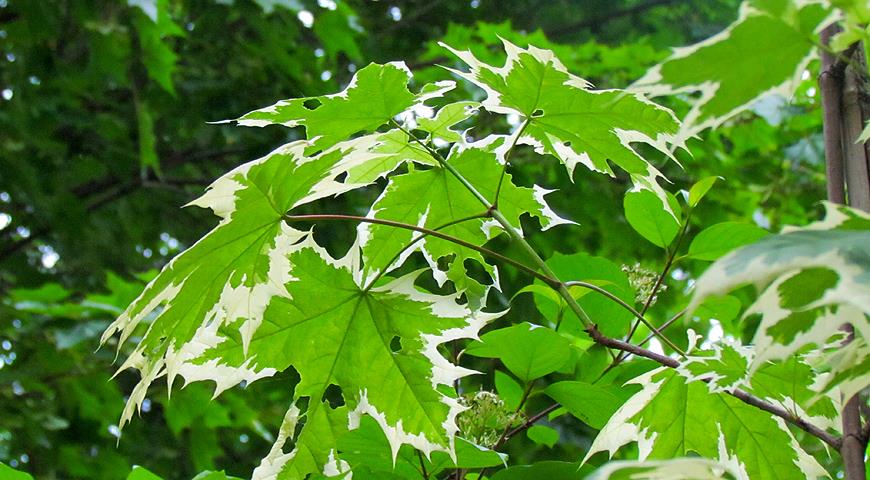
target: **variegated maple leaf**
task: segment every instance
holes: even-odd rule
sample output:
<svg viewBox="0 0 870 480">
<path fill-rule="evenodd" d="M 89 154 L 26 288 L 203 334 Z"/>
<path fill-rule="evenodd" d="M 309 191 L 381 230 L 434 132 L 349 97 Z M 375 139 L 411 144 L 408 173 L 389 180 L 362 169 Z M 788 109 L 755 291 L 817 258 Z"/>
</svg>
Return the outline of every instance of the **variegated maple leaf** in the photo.
<svg viewBox="0 0 870 480">
<path fill-rule="evenodd" d="M 469 72 L 451 70 L 483 89 L 488 94 L 481 107 L 496 113 L 520 115 L 527 123 L 518 142 L 534 146 L 537 153 L 554 155 L 563 163 L 572 177 L 577 163 L 593 171 L 614 175 L 611 162 L 629 174 L 636 187 L 655 191 L 667 209 L 665 191 L 656 183 L 661 174 L 630 145 L 635 142 L 647 144 L 670 157 L 669 147 L 680 125 L 670 110 L 650 102 L 639 95 L 618 90 L 593 90 L 588 82 L 570 73 L 552 52 L 532 47 L 523 49 L 504 40 L 507 59 L 504 66 L 496 67 L 480 62 L 470 51 L 459 51 L 443 44 L 471 68 Z"/>
<path fill-rule="evenodd" d="M 443 166 L 435 165 L 425 169 L 413 168 L 408 173 L 391 177 L 386 189 L 374 204 L 368 217 L 396 221 L 433 229 L 476 245 L 482 245 L 502 231 L 501 227 L 492 220 L 484 216 L 486 209 L 468 189 Z M 500 210 L 517 231 L 521 231 L 520 216 L 527 213 L 538 218 L 544 229 L 569 222 L 557 216 L 545 202 L 544 197 L 549 191 L 539 187 L 529 188 L 515 186 L 509 173 L 503 176 L 503 155 L 507 138 L 503 136 L 490 136 L 488 141 L 454 146 L 446 160 L 473 186 L 488 199 L 495 200 L 495 193 L 499 190 L 498 205 Z M 359 228 L 364 261 L 368 272 L 397 268 L 416 249 L 422 250 L 440 283 L 449 278 L 462 290 L 470 281 L 465 272 L 464 260 L 470 259 L 480 263 L 498 282 L 495 267 L 485 262 L 480 253 L 441 239 L 429 237 L 418 243 L 411 249 L 402 251 L 418 233 L 382 225 L 362 224 Z M 441 272 L 437 265 L 438 259 L 455 254 L 448 272 Z"/>
<path fill-rule="evenodd" d="M 870 353 L 865 344 L 870 336 L 870 215 L 844 206 L 826 203 L 826 219 L 803 228 L 791 228 L 778 235 L 769 236 L 735 251 L 718 260 L 698 279 L 690 308 L 696 308 L 705 298 L 727 292 L 744 284 L 753 283 L 763 291 L 745 315 L 760 317 L 760 322 L 754 339 L 755 355 L 748 368 L 750 376 L 772 360 L 785 359 L 811 344 L 821 349 L 842 335 L 841 325 L 848 322 L 854 327 L 858 341 L 842 351 L 830 353 L 832 374 L 819 390 L 826 391 L 839 383 L 844 394 L 851 395 L 870 384 L 867 366 Z M 833 349 L 840 350 L 839 340 Z"/>
<path fill-rule="evenodd" d="M 698 98 L 689 101 L 693 105 L 685 120 L 679 139 L 687 139 L 705 129 L 718 126 L 741 111 L 745 111 L 764 96 L 772 94 L 791 95 L 811 60 L 816 57 L 816 30 L 831 12 L 822 2 L 750 0 L 742 3 L 739 18 L 724 31 L 702 42 L 688 47 L 676 49 L 670 57 L 652 69 L 632 86 L 633 90 L 656 96 L 699 92 Z"/>
<path fill-rule="evenodd" d="M 743 479 L 777 479 L 816 478 L 828 475 L 812 456 L 803 451 L 782 420 L 724 393 L 711 393 L 702 382 L 689 382 L 676 371 L 661 367 L 629 381 L 643 388 L 628 400 L 611 418 L 595 439 L 586 456 L 586 461 L 597 452 L 606 451 L 612 454 L 628 442 L 638 442 L 638 460 L 670 459 L 694 454 L 716 460 L 728 466 L 737 477 Z M 776 449 L 766 448 L 770 445 L 777 445 Z"/>
</svg>

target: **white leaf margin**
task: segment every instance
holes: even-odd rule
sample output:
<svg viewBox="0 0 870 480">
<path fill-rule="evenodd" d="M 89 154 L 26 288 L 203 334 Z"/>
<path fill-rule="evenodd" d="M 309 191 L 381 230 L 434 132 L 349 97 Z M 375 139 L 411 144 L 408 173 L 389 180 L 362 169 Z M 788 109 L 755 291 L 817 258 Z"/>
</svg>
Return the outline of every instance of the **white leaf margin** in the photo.
<svg viewBox="0 0 870 480">
<path fill-rule="evenodd" d="M 683 126 L 679 134 L 674 139 L 675 144 L 683 144 L 689 139 L 695 137 L 704 130 L 718 127 L 737 114 L 750 109 L 759 101 L 765 97 L 777 94 L 789 99 L 801 81 L 801 76 L 812 61 L 818 58 L 817 48 L 810 48 L 809 53 L 796 65 L 793 75 L 781 83 L 761 92 L 745 103 L 720 116 L 710 118 L 697 124 L 701 110 L 715 95 L 719 88 L 719 83 L 711 81 L 679 87 L 663 82 L 660 63 L 648 70 L 646 74 L 629 87 L 629 90 L 655 97 L 700 92 L 699 98 L 691 101 L 690 111 L 683 120 Z M 751 16 L 769 15 L 755 8 L 748 2 L 744 1 L 740 7 L 738 18 L 724 30 L 713 36 L 690 46 L 674 48 L 671 55 L 661 63 L 663 63 L 688 57 L 702 49 L 729 39 L 734 28 Z M 797 8 L 820 2 L 816 0 L 792 0 Z M 820 23 L 816 33 L 836 18 L 832 12 L 832 16 Z"/>
</svg>

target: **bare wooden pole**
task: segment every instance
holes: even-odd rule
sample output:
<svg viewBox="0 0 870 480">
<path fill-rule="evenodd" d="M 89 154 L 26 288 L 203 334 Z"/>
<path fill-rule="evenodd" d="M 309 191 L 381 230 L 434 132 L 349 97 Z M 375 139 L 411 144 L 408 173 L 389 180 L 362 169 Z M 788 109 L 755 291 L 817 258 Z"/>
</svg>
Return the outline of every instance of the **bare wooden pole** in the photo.
<svg viewBox="0 0 870 480">
<path fill-rule="evenodd" d="M 866 109 L 862 109 L 862 99 L 863 91 L 862 80 L 859 73 L 854 71 L 852 66 L 848 66 L 845 70 L 842 99 L 843 129 L 843 143 L 845 170 L 845 180 L 847 191 L 848 205 L 866 211 L 870 211 L 870 175 L 868 171 L 867 152 L 864 145 L 856 142 L 865 126 Z M 853 58 L 857 57 L 855 64 L 866 69 L 861 53 L 862 49 L 855 49 Z"/>
<path fill-rule="evenodd" d="M 861 107 L 861 72 L 855 72 L 843 62 L 839 61 L 829 51 L 823 51 L 820 79 L 824 117 L 824 139 L 826 158 L 827 190 L 829 201 L 842 204 L 848 203 L 857 208 L 870 211 L 870 176 L 868 172 L 868 155 L 865 146 L 855 142 L 864 128 L 866 110 Z M 843 437 L 839 449 L 843 461 L 846 480 L 866 480 L 865 453 L 867 442 L 860 412 L 861 399 L 859 394 L 845 400 L 842 412 Z M 831 38 L 840 29 L 835 23 L 821 32 L 822 44 L 828 45 Z M 844 325 L 848 332 L 852 332 L 852 325 Z M 858 48 L 850 51 L 847 55 L 862 50 Z M 858 65 L 864 69 L 863 57 Z"/>
<path fill-rule="evenodd" d="M 822 68 L 819 79 L 823 110 L 823 130 L 826 164 L 827 196 L 829 201 L 841 204 L 845 204 L 845 187 L 843 157 L 841 100 L 845 65 L 837 61 L 833 54 L 823 50 L 821 57 Z M 834 34 L 839 30 L 835 24 L 823 30 L 821 34 L 822 43 L 827 45 Z"/>
</svg>

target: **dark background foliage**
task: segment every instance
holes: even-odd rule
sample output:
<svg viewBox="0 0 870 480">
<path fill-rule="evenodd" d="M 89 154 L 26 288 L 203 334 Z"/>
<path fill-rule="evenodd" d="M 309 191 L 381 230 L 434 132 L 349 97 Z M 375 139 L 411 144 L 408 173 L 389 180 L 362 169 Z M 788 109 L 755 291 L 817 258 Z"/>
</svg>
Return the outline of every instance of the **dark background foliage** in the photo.
<svg viewBox="0 0 870 480">
<path fill-rule="evenodd" d="M 196 197 L 218 175 L 301 135 L 299 131 L 277 128 L 254 129 L 206 123 L 231 118 L 280 99 L 334 92 L 344 87 L 355 70 L 372 61 L 406 60 L 420 83 L 450 75 L 438 66 L 454 63 L 436 43 L 439 39 L 493 62 L 502 54 L 498 36 L 555 50 L 570 70 L 603 88 L 626 86 L 675 47 L 700 40 L 722 29 L 736 17 L 737 0 L 425 0 L 417 1 L 209 0 L 109 1 L 87 0 L 0 0 L 0 385 L 0 460 L 44 478 L 123 478 L 136 463 L 168 478 L 190 478 L 199 470 L 217 468 L 245 477 L 268 451 L 294 382 L 292 371 L 230 392 L 211 402 L 209 385 L 194 384 L 167 397 L 164 387 L 154 389 L 141 415 L 120 434 L 114 426 L 135 379 L 126 372 L 113 381 L 114 344 L 96 351 L 103 328 L 131 301 L 153 273 L 215 224 L 208 211 L 180 207 Z M 656 158 L 677 191 L 708 175 L 726 178 L 695 213 L 694 225 L 737 219 L 776 230 L 785 223 L 803 223 L 817 214 L 815 202 L 823 196 L 819 115 L 812 72 L 792 102 L 744 115 L 691 144 L 693 155 L 680 154 L 684 169 Z M 515 155 L 517 183 L 560 189 L 549 198 L 558 213 L 581 224 L 531 238 L 545 254 L 581 252 L 660 271 L 663 255 L 632 231 L 622 216 L 622 198 L 628 179 L 586 175 L 570 180 L 556 164 L 530 163 L 527 150 Z M 547 458 L 575 461 L 595 433 L 564 417 L 556 422 L 564 440 L 552 450 L 519 438 L 506 446 L 516 462 Z M 349 242 L 350 226 L 324 225 L 318 235 L 338 249 Z M 364 214 L 354 196 L 316 205 L 332 212 Z M 699 266 L 687 262 L 669 280 L 671 292 L 685 288 Z M 495 295 L 494 304 L 504 304 L 516 290 L 518 272 L 504 272 L 504 296 Z M 504 126 L 484 114 L 469 132 L 473 137 Z M 659 301 L 663 318 L 680 309 L 666 292 Z M 538 314 L 528 301 L 513 313 L 514 320 Z M 487 374 L 477 380 L 492 389 L 491 364 L 474 365 Z M 530 412 L 546 406 L 543 399 L 531 399 Z M 149 18 L 147 5 L 156 5 L 157 22 Z M 468 85 L 459 94 L 481 96 Z M 674 341 L 685 342 L 680 329 L 673 330 Z M 678 114 L 686 107 L 671 99 Z"/>
</svg>

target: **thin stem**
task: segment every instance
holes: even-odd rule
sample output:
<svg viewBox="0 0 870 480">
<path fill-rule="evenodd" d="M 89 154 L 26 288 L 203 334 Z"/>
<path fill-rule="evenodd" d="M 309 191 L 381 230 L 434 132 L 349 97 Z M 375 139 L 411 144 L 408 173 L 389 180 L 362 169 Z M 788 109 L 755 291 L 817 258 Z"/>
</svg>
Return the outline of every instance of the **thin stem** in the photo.
<svg viewBox="0 0 870 480">
<path fill-rule="evenodd" d="M 397 260 L 410 248 L 429 234 L 426 233 L 422 233 L 414 238 L 394 255 L 364 288 L 363 292 L 369 291 L 375 284 L 379 280 L 388 272 L 390 266 Z M 469 220 L 486 217 L 486 213 L 469 216 L 451 221 L 438 226 L 432 229 L 433 231 L 437 231 Z"/>
<path fill-rule="evenodd" d="M 310 215 L 285 215 L 284 219 L 291 222 L 306 221 L 353 221 L 385 225 L 415 231 L 451 242 L 476 251 L 482 254 L 513 266 L 543 281 L 552 286 L 559 281 L 515 260 L 488 249 L 447 234 L 423 227 L 390 220 L 358 216 L 338 214 L 312 214 Z"/>
<path fill-rule="evenodd" d="M 566 287 L 579 286 L 592 290 L 606 297 L 615 302 L 634 315 L 637 320 L 646 326 L 665 343 L 685 358 L 685 353 L 669 339 L 663 335 L 660 335 L 656 329 L 648 320 L 644 318 L 642 314 L 620 298 L 605 289 L 591 283 L 580 281 L 569 281 L 564 284 Z"/>
<path fill-rule="evenodd" d="M 504 162 L 501 174 L 496 189 L 492 206 L 494 208 L 498 207 L 499 196 L 509 163 L 510 156 L 514 148 L 515 148 L 520 137 L 530 122 L 530 118 L 524 118 L 522 125 L 519 128 L 512 136 L 511 143 L 504 156 Z"/>
<path fill-rule="evenodd" d="M 669 250 L 664 266 L 642 308 L 640 311 L 641 315 L 645 315 L 648 310 L 651 306 L 653 301 L 656 297 L 675 260 L 678 251 L 687 230 L 692 211 L 690 208 L 687 212 L 686 218 L 681 227 L 672 250 Z M 633 324 L 625 340 L 626 342 L 630 342 L 641 322 L 637 321 Z M 624 360 L 625 356 L 621 355 L 616 358 L 615 363 L 618 364 Z"/>
<path fill-rule="evenodd" d="M 425 480 L 429 480 L 429 475 L 425 466 L 425 462 L 422 454 L 420 451 L 415 449 L 419 462 L 421 470 L 422 475 Z"/>
<path fill-rule="evenodd" d="M 491 207 L 492 203 L 484 196 L 451 164 L 436 150 L 423 142 L 395 120 L 391 119 L 390 122 L 396 127 L 410 137 L 414 141 L 425 149 L 430 155 L 434 159 L 444 168 L 447 170 L 487 208 Z"/>
<path fill-rule="evenodd" d="M 842 439 L 833 435 L 790 412 L 778 406 L 754 396 L 740 389 L 736 389 L 726 392 L 747 404 L 768 412 L 781 418 L 795 426 L 816 437 L 837 450 L 841 447 Z M 679 366 L 680 362 L 674 359 L 624 341 L 607 337 L 600 333 L 595 327 L 586 330 L 596 343 L 646 358 L 650 359 L 664 366 L 675 368 Z"/>
<path fill-rule="evenodd" d="M 519 403 L 517 407 L 514 412 L 514 414 L 518 414 L 522 409 L 530 394 L 534 384 L 534 381 L 530 381 L 526 386 L 524 390 Z M 511 430 L 509 424 L 500 437 L 497 441 L 493 446 L 492 449 L 496 449 L 502 445 L 506 440 L 508 435 Z"/>
<path fill-rule="evenodd" d="M 654 328 L 652 333 L 651 333 L 638 344 L 642 346 L 654 337 L 658 336 L 660 334 L 672 324 L 676 321 L 681 318 L 687 313 L 687 309 L 683 309 L 659 327 L 658 328 Z"/>
<path fill-rule="evenodd" d="M 771 403 L 754 396 L 740 389 L 735 389 L 727 393 L 743 402 L 779 417 L 822 441 L 828 445 L 839 451 L 843 445 L 843 440 L 810 423 L 797 415 Z M 679 366 L 679 361 L 656 353 L 635 345 L 619 340 L 606 337 L 593 327 L 589 334 L 599 344 L 647 358 L 655 361 L 664 366 L 675 368 Z M 558 401 L 531 417 L 522 425 L 509 432 L 504 439 L 508 440 L 517 434 L 529 428 L 535 423 L 560 407 Z M 870 424 L 869 422 L 861 433 L 860 440 L 866 442 L 867 437 L 870 433 Z M 682 316 L 682 312 L 671 319 L 668 323 L 672 323 Z M 593 382 L 593 384 L 600 380 L 601 376 Z"/>
<path fill-rule="evenodd" d="M 536 273 L 536 277 L 549 279 L 548 284 L 555 289 L 563 298 L 571 309 L 587 328 L 594 324 L 587 314 L 573 298 L 556 275 L 534 249 L 511 224 L 497 208 L 493 208 L 493 204 L 483 195 L 451 164 L 438 152 L 427 145 L 393 119 L 391 123 L 405 133 L 417 143 L 427 150 L 430 155 L 434 159 L 457 179 L 483 206 L 487 208 L 490 214 L 502 227 L 507 233 L 512 241 L 516 242 L 533 261 L 538 268 L 543 272 L 543 276 Z"/>
<path fill-rule="evenodd" d="M 514 412 L 514 415 L 518 414 L 522 409 L 529 396 L 534 385 L 534 379 L 526 384 L 520 400 Z M 499 438 L 490 449 L 495 450 L 501 446 L 509 438 L 511 430 L 510 425 L 507 425 Z M 478 474 L 478 478 L 484 478 L 484 474 L 488 468 L 484 467 Z"/>
<path fill-rule="evenodd" d="M 508 440 L 517 434 L 529 428 L 535 424 L 535 423 L 551 413 L 561 407 L 561 404 L 557 402 L 549 406 L 528 419 L 521 425 L 515 428 L 508 433 L 505 440 Z"/>
</svg>

